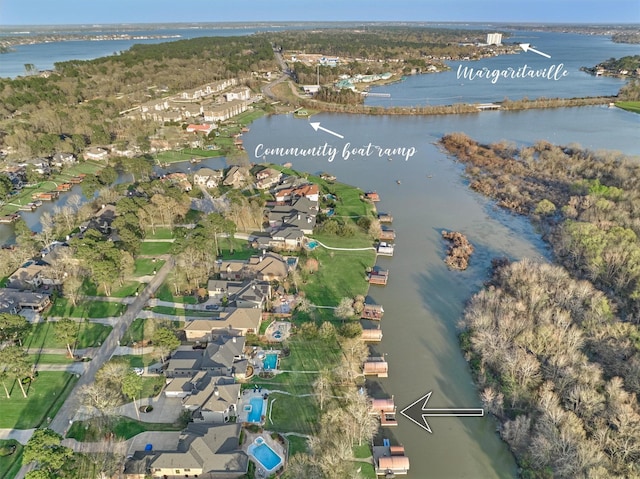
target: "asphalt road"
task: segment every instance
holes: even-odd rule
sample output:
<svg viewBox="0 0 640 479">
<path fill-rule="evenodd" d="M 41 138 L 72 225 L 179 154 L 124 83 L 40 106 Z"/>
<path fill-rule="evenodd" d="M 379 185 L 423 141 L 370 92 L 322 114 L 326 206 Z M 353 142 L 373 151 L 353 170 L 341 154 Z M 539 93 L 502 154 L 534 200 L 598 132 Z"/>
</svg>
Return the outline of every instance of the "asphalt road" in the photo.
<svg viewBox="0 0 640 479">
<path fill-rule="evenodd" d="M 112 331 L 89 363 L 85 373 L 81 376 L 73 389 L 49 426 L 53 430 L 64 436 L 72 423 L 76 413 L 80 408 L 79 392 L 81 387 L 92 383 L 98 370 L 110 359 L 127 329 L 145 306 L 151 295 L 155 293 L 174 266 L 174 258 L 169 258 L 151 281 L 114 325 Z"/>
</svg>

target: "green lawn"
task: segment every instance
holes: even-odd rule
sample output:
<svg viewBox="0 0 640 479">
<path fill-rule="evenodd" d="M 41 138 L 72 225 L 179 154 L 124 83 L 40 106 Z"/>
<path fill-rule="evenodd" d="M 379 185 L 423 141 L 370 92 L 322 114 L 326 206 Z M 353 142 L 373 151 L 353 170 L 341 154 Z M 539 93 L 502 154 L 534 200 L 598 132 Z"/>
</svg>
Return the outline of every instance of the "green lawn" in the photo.
<svg viewBox="0 0 640 479">
<path fill-rule="evenodd" d="M 135 354 L 119 356 L 114 357 L 116 360 L 120 358 L 124 360 L 128 361 L 131 367 L 138 367 L 142 368 L 150 365 L 155 363 L 159 361 L 159 354 L 148 353 L 150 354 Z"/>
<path fill-rule="evenodd" d="M 21 466 L 21 462 L 23 447 L 17 440 L 0 440 L 0 478 L 14 478 Z"/>
<path fill-rule="evenodd" d="M 146 340 L 150 340 L 155 329 L 159 327 L 167 327 L 171 329 L 179 329 L 184 325 L 179 321 L 172 321 L 163 319 L 151 318 L 136 318 L 124 335 L 121 341 L 122 345 L 130 345 Z"/>
<path fill-rule="evenodd" d="M 318 423 L 320 416 L 320 411 L 317 401 L 312 397 L 292 397 L 274 392 L 269 395 L 270 413 L 271 421 L 267 418 L 265 425 L 266 429 L 278 432 L 295 432 L 303 434 L 313 434 L 318 432 Z"/>
<path fill-rule="evenodd" d="M 155 233 L 150 229 L 145 229 L 145 239 L 173 239 L 174 237 L 173 231 L 169 228 L 163 227 L 159 227 L 155 229 Z"/>
<path fill-rule="evenodd" d="M 294 454 L 308 452 L 307 438 L 296 436 L 291 435 L 286 437 L 289 442 L 289 456 L 296 455 Z"/>
<path fill-rule="evenodd" d="M 54 326 L 54 322 L 42 322 L 34 325 L 24 342 L 25 348 L 29 348 L 33 352 L 40 348 L 56 348 L 61 349 L 66 348 L 66 344 L 58 340 L 55 334 Z M 110 333 L 112 328 L 108 326 L 96 323 L 82 322 L 78 322 L 79 333 L 75 347 L 78 349 L 97 346 L 105 340 Z"/>
<path fill-rule="evenodd" d="M 159 314 L 163 314 L 176 316 L 181 317 L 187 316 L 207 318 L 214 316 L 214 312 L 187 310 L 183 308 L 176 308 L 164 306 L 156 306 L 152 308 L 151 307 L 151 311 Z"/>
<path fill-rule="evenodd" d="M 366 279 L 366 268 L 374 266 L 376 257 L 375 251 L 371 250 L 363 251 L 334 251 L 328 250 L 318 247 L 309 254 L 319 261 L 319 270 L 308 277 L 306 284 L 298 285 L 306 294 L 307 298 L 314 304 L 325 306 L 336 306 L 343 297 L 353 297 L 359 294 L 366 295 L 368 290 L 368 283 Z M 315 235 L 322 243 L 331 246 L 339 245 L 348 248 L 368 247 L 372 245 L 371 239 L 363 237 L 355 238 L 338 238 L 334 236 Z"/>
<path fill-rule="evenodd" d="M 57 317 L 88 318 L 102 318 L 120 316 L 126 309 L 128 305 L 114 302 L 100 301 L 81 301 L 77 306 L 73 306 L 72 303 L 65 298 L 60 297 L 55 300 L 53 305 L 46 314 L 46 317 L 52 316 Z"/>
<path fill-rule="evenodd" d="M 151 275 L 158 271 L 164 264 L 166 262 L 163 260 L 157 260 L 149 258 L 139 258 L 135 260 L 134 267 L 134 276 L 137 277 Z"/>
<path fill-rule="evenodd" d="M 23 397 L 18 384 L 7 385 L 11 396 L 8 400 L 4 394 L 4 389 L 0 388 L 0 428 L 19 429 L 26 429 L 40 426 L 49 417 L 53 418 L 71 390 L 77 380 L 75 375 L 64 372 L 55 372 L 41 371 L 27 389 L 27 398 Z"/>
<path fill-rule="evenodd" d="M 194 304 L 198 303 L 195 297 L 191 295 L 187 296 L 174 296 L 172 293 L 172 289 L 167 283 L 163 283 L 157 291 L 155 295 L 157 299 L 164 301 L 172 302 L 177 303 Z"/>
<path fill-rule="evenodd" d="M 175 424 L 155 423 L 145 423 L 122 417 L 118 417 L 110 428 L 114 432 L 115 436 L 120 439 L 128 439 L 142 432 L 149 431 L 181 431 L 185 426 L 181 421 Z M 80 442 L 89 441 L 95 441 L 103 438 L 109 432 L 104 429 L 95 427 L 95 421 L 75 421 L 67 434 L 66 438 L 74 438 Z"/>
<path fill-rule="evenodd" d="M 317 400 L 313 397 L 298 397 L 272 392 L 269 399 L 271 415 L 271 421 L 267 421 L 267 428 L 279 432 L 296 432 L 304 434 L 312 434 L 317 432 L 317 424 L 320 412 Z M 318 371 L 324 368 L 334 368 L 338 363 L 342 353 L 337 343 L 318 340 L 306 341 L 294 337 L 289 343 L 290 355 L 286 358 L 281 358 L 279 368 L 283 370 L 298 371 Z M 251 387 L 255 384 L 270 390 L 282 390 L 297 395 L 312 393 L 314 389 L 312 385 L 317 377 L 315 374 L 301 374 L 294 372 L 277 374 L 272 380 L 256 378 L 244 387 Z"/>
<path fill-rule="evenodd" d="M 640 101 L 620 101 L 615 103 L 616 106 L 625 110 L 630 111 L 636 113 L 640 113 Z"/>
<path fill-rule="evenodd" d="M 173 243 L 167 242 L 163 242 L 145 241 L 140 244 L 140 249 L 139 254 L 142 255 L 158 256 L 159 255 L 168 254 L 171 250 L 173 246 Z"/>
<path fill-rule="evenodd" d="M 34 354 L 28 355 L 34 364 L 72 364 L 74 361 L 65 354 Z"/>
</svg>

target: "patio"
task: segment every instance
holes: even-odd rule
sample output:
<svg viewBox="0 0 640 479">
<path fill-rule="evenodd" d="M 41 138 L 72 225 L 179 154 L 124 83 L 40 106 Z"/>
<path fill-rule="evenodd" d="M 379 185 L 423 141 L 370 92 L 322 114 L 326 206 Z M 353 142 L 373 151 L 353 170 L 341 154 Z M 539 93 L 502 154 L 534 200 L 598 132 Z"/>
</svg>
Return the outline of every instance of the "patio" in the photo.
<svg viewBox="0 0 640 479">
<path fill-rule="evenodd" d="M 292 324 L 287 321 L 274 321 L 269 325 L 265 331 L 265 336 L 267 341 L 274 342 L 282 342 L 289 338 L 291 332 Z"/>
</svg>

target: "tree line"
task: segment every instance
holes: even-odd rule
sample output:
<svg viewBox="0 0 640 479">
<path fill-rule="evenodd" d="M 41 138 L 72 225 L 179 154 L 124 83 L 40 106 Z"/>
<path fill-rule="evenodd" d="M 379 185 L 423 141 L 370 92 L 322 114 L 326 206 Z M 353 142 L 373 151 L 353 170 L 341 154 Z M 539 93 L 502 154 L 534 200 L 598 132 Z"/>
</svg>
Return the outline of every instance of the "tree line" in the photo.
<svg viewBox="0 0 640 479">
<path fill-rule="evenodd" d="M 520 148 L 506 141 L 483 146 L 460 132 L 443 136 L 441 145 L 465 164 L 471 188 L 496 200 L 502 206 L 532 219 L 550 244 L 559 267 L 527 261 L 499 266 L 488 288 L 473 298 L 464 315 L 462 342 L 488 408 L 502 421 L 501 433 L 530 477 L 635 477 L 639 474 L 640 446 L 640 420 L 637 396 L 640 391 L 640 327 L 640 208 L 640 164 L 618 152 L 590 151 L 577 145 L 557 146 L 544 141 Z"/>
</svg>

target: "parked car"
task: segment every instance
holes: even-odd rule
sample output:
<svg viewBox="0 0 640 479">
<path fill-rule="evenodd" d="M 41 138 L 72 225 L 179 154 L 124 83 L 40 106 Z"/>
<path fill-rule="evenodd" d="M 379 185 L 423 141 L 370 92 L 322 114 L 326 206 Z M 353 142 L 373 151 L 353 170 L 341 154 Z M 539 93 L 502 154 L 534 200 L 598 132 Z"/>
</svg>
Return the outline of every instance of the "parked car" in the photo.
<svg viewBox="0 0 640 479">
<path fill-rule="evenodd" d="M 135 367 L 131 369 L 133 370 L 133 372 L 138 375 L 141 376 L 144 374 L 144 370 L 143 368 Z"/>
</svg>

